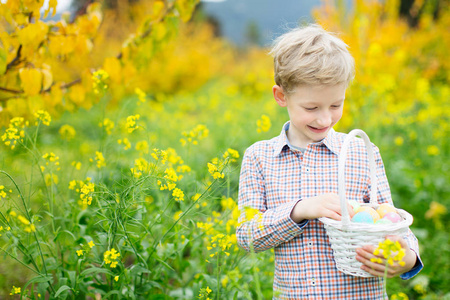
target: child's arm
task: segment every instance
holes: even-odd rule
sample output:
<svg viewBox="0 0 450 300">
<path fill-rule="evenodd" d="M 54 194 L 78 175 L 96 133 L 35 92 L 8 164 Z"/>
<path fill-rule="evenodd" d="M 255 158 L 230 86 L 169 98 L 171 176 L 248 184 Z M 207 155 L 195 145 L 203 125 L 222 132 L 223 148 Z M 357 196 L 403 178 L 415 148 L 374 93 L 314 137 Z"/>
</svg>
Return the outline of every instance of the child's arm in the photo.
<svg viewBox="0 0 450 300">
<path fill-rule="evenodd" d="M 239 225 L 236 233 L 239 245 L 248 251 L 252 249 L 256 252 L 263 251 L 275 247 L 284 242 L 287 242 L 303 232 L 303 227 L 307 224 L 309 219 L 313 219 L 324 216 L 340 220 L 340 208 L 338 196 L 335 194 L 326 194 L 302 200 L 296 199 L 272 209 L 268 209 L 264 178 L 261 164 L 250 147 L 244 155 L 241 170 L 239 188 L 239 209 L 241 213 L 239 220 Z M 246 220 L 245 210 L 246 206 L 255 209 L 262 213 L 261 218 L 255 218 L 251 220 Z M 349 204 L 349 212 L 354 213 Z"/>
</svg>

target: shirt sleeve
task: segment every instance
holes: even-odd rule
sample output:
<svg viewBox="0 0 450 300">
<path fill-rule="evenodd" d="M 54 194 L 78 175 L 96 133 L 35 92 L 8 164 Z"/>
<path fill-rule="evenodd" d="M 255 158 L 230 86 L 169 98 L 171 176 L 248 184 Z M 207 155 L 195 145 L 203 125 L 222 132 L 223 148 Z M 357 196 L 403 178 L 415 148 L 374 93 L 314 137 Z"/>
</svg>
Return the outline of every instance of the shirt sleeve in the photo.
<svg viewBox="0 0 450 300">
<path fill-rule="evenodd" d="M 264 181 L 264 177 L 261 164 L 250 147 L 244 155 L 240 174 L 238 204 L 240 212 L 239 225 L 236 232 L 238 244 L 247 251 L 251 251 L 258 252 L 273 248 L 282 243 L 289 241 L 302 232 L 308 221 L 301 222 L 300 224 L 295 223 L 290 217 L 292 209 L 301 200 L 295 199 L 273 209 L 267 209 L 267 200 Z M 249 208 L 257 210 L 258 214 L 252 220 L 246 213 Z"/>
<path fill-rule="evenodd" d="M 387 202 L 394 205 L 392 200 L 391 195 L 390 189 L 383 162 L 380 153 L 379 149 L 374 144 L 374 154 L 377 168 L 378 188 L 377 199 L 379 203 Z M 423 264 L 421 258 L 420 258 L 418 241 L 416 237 L 410 229 L 408 229 L 408 233 L 403 237 L 407 243 L 411 250 L 415 252 L 417 256 L 417 260 L 415 266 L 409 271 L 399 276 L 405 280 L 409 279 L 413 277 L 420 272 L 423 268 Z M 369 190 L 368 195 L 371 194 Z"/>
</svg>

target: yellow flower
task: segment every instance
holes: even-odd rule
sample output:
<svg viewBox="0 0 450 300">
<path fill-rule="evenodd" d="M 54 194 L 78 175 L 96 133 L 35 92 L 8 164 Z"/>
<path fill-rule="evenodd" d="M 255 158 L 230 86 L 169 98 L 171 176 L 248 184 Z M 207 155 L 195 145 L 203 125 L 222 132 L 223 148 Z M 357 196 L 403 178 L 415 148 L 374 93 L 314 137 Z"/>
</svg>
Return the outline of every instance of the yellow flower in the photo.
<svg viewBox="0 0 450 300">
<path fill-rule="evenodd" d="M 181 189 L 177 188 L 175 188 L 172 193 L 172 195 L 175 199 L 177 201 L 184 201 L 184 193 Z"/>
<path fill-rule="evenodd" d="M 142 141 L 137 142 L 135 148 L 136 150 L 141 152 L 145 154 L 148 154 L 149 152 L 149 146 L 147 142 L 147 141 L 144 140 Z"/>
<path fill-rule="evenodd" d="M 140 104 L 146 102 L 146 96 L 145 92 L 143 92 L 140 88 L 136 88 L 135 91 L 136 95 L 137 94 L 139 102 L 138 103 L 139 106 Z"/>
<path fill-rule="evenodd" d="M 105 92 L 108 88 L 107 80 L 109 79 L 109 74 L 104 70 L 101 69 L 93 73 L 92 77 L 93 83 L 93 89 L 95 94 L 99 94 Z"/>
<path fill-rule="evenodd" d="M 124 140 L 120 139 L 116 142 L 118 142 L 118 144 L 123 144 L 124 146 L 124 150 L 127 150 L 131 148 L 131 144 L 127 138 L 122 139 Z"/>
<path fill-rule="evenodd" d="M 82 256 L 84 251 L 85 250 L 76 250 L 77 256 Z"/>
<path fill-rule="evenodd" d="M 240 157 L 239 152 L 236 150 L 230 148 L 229 147 L 225 153 L 224 152 L 223 158 L 225 159 L 229 158 L 229 161 L 232 162 L 236 162 L 236 159 Z"/>
<path fill-rule="evenodd" d="M 131 133 L 140 127 L 139 126 L 137 123 L 137 120 L 139 120 L 140 116 L 139 114 L 135 114 L 137 115 L 132 115 L 127 117 L 126 124 L 126 128 L 128 132 L 129 133 Z"/>
<path fill-rule="evenodd" d="M 104 260 L 105 264 L 109 264 L 111 268 L 115 268 L 117 266 L 118 262 L 117 260 L 120 255 L 113 247 L 111 250 L 109 250 L 105 251 L 104 256 Z"/>
<path fill-rule="evenodd" d="M 401 292 L 396 294 L 395 294 L 391 296 L 391 300 L 409 300 L 409 298 L 405 293 Z"/>
<path fill-rule="evenodd" d="M 429 210 L 425 213 L 425 217 L 428 219 L 435 219 L 439 218 L 447 213 L 447 208 L 443 205 L 435 201 L 432 201 L 430 205 L 430 206 Z"/>
<path fill-rule="evenodd" d="M 104 121 L 99 123 L 99 127 L 103 127 L 108 135 L 110 135 L 114 126 L 115 126 L 113 121 L 112 121 L 108 118 L 106 118 L 103 120 Z"/>
<path fill-rule="evenodd" d="M 88 244 L 90 248 L 94 247 L 95 245 L 93 241 L 90 241 Z"/>
<path fill-rule="evenodd" d="M 104 157 L 102 153 L 103 152 L 96 151 L 95 154 L 95 159 L 97 168 L 99 168 L 99 169 L 105 166 L 106 166 L 105 158 Z"/>
<path fill-rule="evenodd" d="M 24 217 L 20 215 L 17 217 L 19 221 L 20 221 L 25 225 L 29 225 L 30 223 L 30 221 Z"/>
<path fill-rule="evenodd" d="M 197 145 L 199 140 L 205 139 L 209 134 L 209 130 L 205 125 L 201 124 L 200 124 L 195 127 L 195 128 L 188 132 L 187 131 L 183 132 L 182 133 L 182 134 L 185 138 L 180 139 L 180 143 L 184 146 L 187 144 L 190 144 Z"/>
<path fill-rule="evenodd" d="M 436 156 L 439 155 L 440 152 L 438 147 L 434 145 L 431 145 L 427 147 L 427 151 L 428 155 L 432 156 Z"/>
<path fill-rule="evenodd" d="M 119 276 L 115 276 L 114 279 L 116 282 L 119 280 Z"/>
<path fill-rule="evenodd" d="M 12 291 L 11 290 L 10 295 L 19 294 L 21 293 L 21 289 L 22 288 L 18 287 L 13 286 Z"/>
<path fill-rule="evenodd" d="M 260 119 L 256 121 L 257 125 L 257 131 L 258 133 L 265 132 L 269 131 L 271 127 L 271 122 L 270 118 L 266 115 L 262 115 Z"/>
<path fill-rule="evenodd" d="M 43 110 L 39 110 L 33 115 L 37 118 L 36 122 L 36 126 L 37 124 L 38 126 L 39 122 L 47 126 L 49 126 L 51 121 L 51 117 L 49 113 Z"/>
<path fill-rule="evenodd" d="M 404 141 L 404 139 L 402 137 L 398 136 L 397 136 L 394 141 L 395 145 L 399 146 L 403 145 Z"/>
<path fill-rule="evenodd" d="M 75 137 L 76 133 L 75 128 L 70 125 L 66 125 L 68 124 L 61 126 L 59 130 L 59 134 L 61 135 L 61 138 L 66 140 L 69 141 Z"/>
<path fill-rule="evenodd" d="M 373 254 L 378 255 L 382 254 L 385 259 L 387 260 L 387 264 L 392 265 L 394 264 L 394 261 L 398 261 L 400 265 L 404 265 L 403 257 L 405 256 L 405 249 L 403 249 L 398 241 L 393 242 L 389 239 L 385 239 L 384 241 L 379 243 L 378 247 L 374 250 Z M 379 258 L 372 258 L 371 261 L 381 263 L 381 259 Z"/>
<path fill-rule="evenodd" d="M 4 190 L 5 187 L 2 185 L 0 185 L 0 199 L 5 198 L 6 198 L 7 195 L 5 191 Z"/>
<path fill-rule="evenodd" d="M 74 161 L 70 164 L 75 167 L 76 170 L 80 170 L 82 165 L 82 163 L 80 162 Z"/>
</svg>

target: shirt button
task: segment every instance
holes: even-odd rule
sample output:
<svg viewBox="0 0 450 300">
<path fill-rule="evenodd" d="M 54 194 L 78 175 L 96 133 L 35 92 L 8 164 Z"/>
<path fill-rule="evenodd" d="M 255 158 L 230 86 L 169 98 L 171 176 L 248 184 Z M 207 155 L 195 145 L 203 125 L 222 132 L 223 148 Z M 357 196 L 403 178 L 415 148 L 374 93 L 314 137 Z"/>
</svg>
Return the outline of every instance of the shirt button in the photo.
<svg viewBox="0 0 450 300">
<path fill-rule="evenodd" d="M 311 281 L 311 285 L 313 286 L 317 285 L 316 284 L 315 278 L 312 278 Z"/>
<path fill-rule="evenodd" d="M 307 167 L 306 169 L 305 167 L 305 171 L 308 172 L 311 170 Z"/>
<path fill-rule="evenodd" d="M 313 246 L 313 243 L 312 242 L 308 242 L 308 246 L 311 247 Z"/>
</svg>

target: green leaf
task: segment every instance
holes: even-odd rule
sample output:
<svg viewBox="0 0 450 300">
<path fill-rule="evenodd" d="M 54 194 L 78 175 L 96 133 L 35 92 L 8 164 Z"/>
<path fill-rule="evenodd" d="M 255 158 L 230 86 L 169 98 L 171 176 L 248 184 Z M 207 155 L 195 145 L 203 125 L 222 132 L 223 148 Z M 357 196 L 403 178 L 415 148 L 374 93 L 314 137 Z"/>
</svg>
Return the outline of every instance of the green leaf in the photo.
<svg viewBox="0 0 450 300">
<path fill-rule="evenodd" d="M 69 281 L 70 279 L 71 287 L 73 288 L 75 287 L 76 279 L 76 271 L 68 271 L 67 274 L 68 272 Z"/>
<path fill-rule="evenodd" d="M 53 278 L 50 276 L 43 276 L 39 275 L 31 279 L 27 282 L 23 288 L 23 290 L 27 290 L 26 289 L 30 284 L 35 283 L 39 283 L 48 282 L 52 280 Z"/>
<path fill-rule="evenodd" d="M 71 232 L 67 230 L 65 230 L 58 232 L 58 233 L 54 239 L 54 242 L 56 242 L 59 238 L 61 235 L 65 233 L 70 235 L 73 239 L 75 242 L 76 238 Z"/>
<path fill-rule="evenodd" d="M 84 277 L 88 275 L 94 275 L 102 273 L 111 275 L 112 276 L 114 275 L 111 271 L 103 268 L 102 268 L 95 267 L 84 270 L 80 275 L 82 277 Z"/>
<path fill-rule="evenodd" d="M 115 294 L 120 296 L 121 295 L 119 291 L 117 290 L 114 290 L 110 291 L 102 297 L 105 299 L 109 299 L 109 296 Z M 120 300 L 120 297 L 119 298 Z"/>
<path fill-rule="evenodd" d="M 139 265 L 136 265 L 130 270 L 130 274 L 133 276 L 140 275 L 144 273 L 152 273 L 152 272 L 144 267 L 143 267 Z"/>
<path fill-rule="evenodd" d="M 158 261 L 164 266 L 169 269 L 173 271 L 175 271 L 173 268 L 164 261 L 158 258 L 155 259 Z"/>
<path fill-rule="evenodd" d="M 55 294 L 54 296 L 55 298 L 57 297 L 63 292 L 67 290 L 69 290 L 72 288 L 66 285 L 62 285 L 64 286 L 61 286 Z"/>
</svg>

